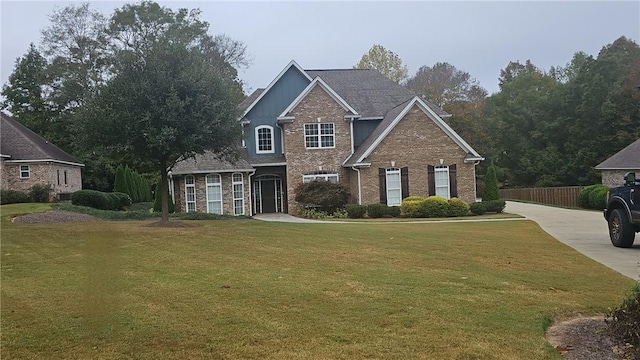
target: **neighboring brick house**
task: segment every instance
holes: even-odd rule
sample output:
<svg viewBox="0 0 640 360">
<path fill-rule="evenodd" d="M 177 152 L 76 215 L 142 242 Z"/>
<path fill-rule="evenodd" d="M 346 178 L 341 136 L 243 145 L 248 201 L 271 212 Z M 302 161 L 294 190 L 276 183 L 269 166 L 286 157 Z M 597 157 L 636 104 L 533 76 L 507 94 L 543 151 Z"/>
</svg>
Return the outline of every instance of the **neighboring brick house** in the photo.
<svg viewBox="0 0 640 360">
<path fill-rule="evenodd" d="M 602 179 L 602 184 L 603 184 L 609 187 L 616 187 L 624 184 L 624 175 L 629 172 L 635 172 L 637 177 L 640 177 L 640 139 L 637 140 L 618 152 L 595 167 L 596 169 L 601 171 Z"/>
<path fill-rule="evenodd" d="M 52 191 L 51 196 L 59 199 L 67 197 L 72 193 L 82 188 L 81 169 L 84 165 L 73 157 L 6 114 L 0 112 L 0 167 L 1 189 L 6 190 L 15 190 L 27 193 L 34 184 L 50 184 Z"/>
<path fill-rule="evenodd" d="M 239 105 L 243 113 L 240 118 L 245 136 L 246 158 L 236 165 L 211 160 L 213 153 L 198 157 L 187 166 L 179 162 L 172 171 L 173 193 L 179 211 L 187 211 L 181 200 L 187 196 L 193 204 L 189 210 L 206 211 L 207 195 L 225 205 L 215 206 L 214 210 L 232 214 L 233 204 L 239 197 L 224 196 L 234 187 L 231 176 L 220 176 L 219 191 L 217 183 L 211 183 L 207 191 L 206 174 L 236 174 L 238 184 L 242 175 L 246 214 L 281 212 L 296 214 L 300 206 L 295 201 L 295 189 L 302 183 L 318 178 L 343 184 L 350 189 L 353 203 L 368 204 L 381 202 L 390 205 L 400 205 L 403 198 L 412 195 L 440 195 L 446 198 L 458 197 L 468 202 L 475 201 L 475 167 L 483 158 L 443 121 L 449 114 L 372 69 L 305 70 L 292 60 L 266 89 L 258 89 Z M 188 183 L 190 192 L 184 191 Z"/>
</svg>

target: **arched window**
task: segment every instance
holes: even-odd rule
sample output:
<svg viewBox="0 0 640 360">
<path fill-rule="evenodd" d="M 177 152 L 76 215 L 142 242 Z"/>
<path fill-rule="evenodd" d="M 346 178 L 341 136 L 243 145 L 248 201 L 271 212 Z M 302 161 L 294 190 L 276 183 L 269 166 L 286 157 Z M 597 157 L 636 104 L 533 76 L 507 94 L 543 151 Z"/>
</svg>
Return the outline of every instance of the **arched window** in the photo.
<svg viewBox="0 0 640 360">
<path fill-rule="evenodd" d="M 402 202 L 402 195 L 401 174 L 401 170 L 398 168 L 386 168 L 386 179 L 387 201 L 387 206 L 400 206 Z"/>
<path fill-rule="evenodd" d="M 273 127 L 266 125 L 260 125 L 255 128 L 256 149 L 256 153 L 260 154 L 267 153 L 274 153 L 274 136 Z"/>
<path fill-rule="evenodd" d="M 240 173 L 233 173 L 232 176 L 232 187 L 234 210 L 234 215 L 244 215 L 244 188 L 243 175 Z"/>
</svg>

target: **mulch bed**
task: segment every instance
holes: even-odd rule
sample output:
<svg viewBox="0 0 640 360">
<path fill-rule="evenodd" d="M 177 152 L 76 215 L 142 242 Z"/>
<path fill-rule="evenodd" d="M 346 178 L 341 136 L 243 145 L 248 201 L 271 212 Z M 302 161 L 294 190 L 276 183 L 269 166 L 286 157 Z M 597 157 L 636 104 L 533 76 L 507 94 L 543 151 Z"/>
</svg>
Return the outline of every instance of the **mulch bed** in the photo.
<svg viewBox="0 0 640 360">
<path fill-rule="evenodd" d="M 567 360 L 615 360 L 628 359 L 632 360 L 636 358 L 629 354 L 625 357 L 624 350 L 624 345 L 618 342 L 607 333 L 607 326 L 602 315 L 601 317 L 584 317 L 561 322 L 550 327 L 547 332 L 546 337 L 548 342 Z"/>
<path fill-rule="evenodd" d="M 97 220 L 96 218 L 90 215 L 73 212 L 57 210 L 46 211 L 48 212 L 33 213 L 15 217 L 11 221 L 15 223 L 56 223 L 79 222 L 88 222 Z"/>
</svg>

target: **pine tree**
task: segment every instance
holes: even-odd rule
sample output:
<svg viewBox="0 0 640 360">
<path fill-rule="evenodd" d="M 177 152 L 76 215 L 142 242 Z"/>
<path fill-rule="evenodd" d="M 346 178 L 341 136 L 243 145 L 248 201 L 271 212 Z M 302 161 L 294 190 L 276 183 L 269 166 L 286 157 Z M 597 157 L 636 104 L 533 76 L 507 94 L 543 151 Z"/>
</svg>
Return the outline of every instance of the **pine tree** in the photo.
<svg viewBox="0 0 640 360">
<path fill-rule="evenodd" d="M 499 190 L 496 173 L 495 167 L 492 163 L 489 167 L 486 174 L 484 188 L 482 196 L 482 202 L 486 201 L 499 200 L 500 198 Z"/>
</svg>

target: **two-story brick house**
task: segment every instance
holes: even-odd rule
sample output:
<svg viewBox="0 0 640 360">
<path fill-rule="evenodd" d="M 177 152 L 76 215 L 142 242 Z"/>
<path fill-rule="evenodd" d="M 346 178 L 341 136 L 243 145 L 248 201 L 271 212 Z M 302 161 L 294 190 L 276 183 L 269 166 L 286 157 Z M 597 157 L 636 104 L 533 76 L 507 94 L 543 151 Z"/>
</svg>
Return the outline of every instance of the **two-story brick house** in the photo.
<svg viewBox="0 0 640 360">
<path fill-rule="evenodd" d="M 374 70 L 367 69 L 304 70 L 293 60 L 265 89 L 258 89 L 241 104 L 242 115 L 240 119 L 245 135 L 246 158 L 234 165 L 217 160 L 210 154 L 177 164 L 172 171 L 173 194 L 180 211 L 222 211 L 232 214 L 251 214 L 275 212 L 296 213 L 299 206 L 294 200 L 296 187 L 303 182 L 319 179 L 341 183 L 350 188 L 353 203 L 368 204 L 379 202 L 399 206 L 403 198 L 412 195 L 440 195 L 446 198 L 458 197 L 468 202 L 475 201 L 475 167 L 483 158 L 443 121 L 449 114 Z M 217 203 L 211 207 L 207 206 L 212 200 Z"/>
</svg>

